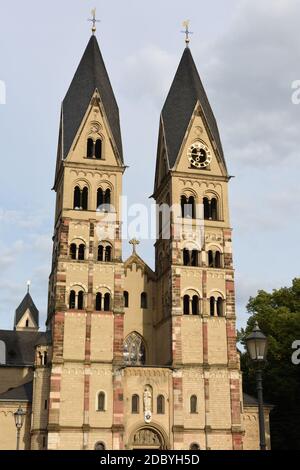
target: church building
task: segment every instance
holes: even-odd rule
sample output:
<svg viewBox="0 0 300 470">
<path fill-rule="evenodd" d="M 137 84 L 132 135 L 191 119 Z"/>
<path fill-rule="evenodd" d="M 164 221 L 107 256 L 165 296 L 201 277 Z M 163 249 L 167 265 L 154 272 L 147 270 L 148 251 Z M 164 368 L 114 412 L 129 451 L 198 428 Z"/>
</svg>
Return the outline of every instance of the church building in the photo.
<svg viewBox="0 0 300 470">
<path fill-rule="evenodd" d="M 216 120 L 194 62 L 188 40 L 160 115 L 154 187 L 152 196 L 158 207 L 158 224 L 154 271 L 140 258 L 138 240 L 131 240 L 132 254 L 127 260 L 123 259 L 122 223 L 121 202 L 123 177 L 126 167 L 123 151 L 118 107 L 94 30 L 62 104 L 54 185 L 56 195 L 52 264 L 50 271 L 46 331 L 39 332 L 39 313 L 28 290 L 16 312 L 13 331 L 0 330 L 0 449 L 15 449 L 16 442 L 15 412 L 20 406 L 24 413 L 24 423 L 20 431 L 20 448 L 38 450 L 120 450 L 124 449 L 229 450 L 259 449 L 259 441 L 257 400 L 243 393 L 239 356 L 236 344 L 236 325 L 232 233 L 229 216 L 228 193 L 229 176 Z M 161 207 L 174 207 L 167 217 Z M 269 410 L 265 408 L 267 434 Z"/>
</svg>

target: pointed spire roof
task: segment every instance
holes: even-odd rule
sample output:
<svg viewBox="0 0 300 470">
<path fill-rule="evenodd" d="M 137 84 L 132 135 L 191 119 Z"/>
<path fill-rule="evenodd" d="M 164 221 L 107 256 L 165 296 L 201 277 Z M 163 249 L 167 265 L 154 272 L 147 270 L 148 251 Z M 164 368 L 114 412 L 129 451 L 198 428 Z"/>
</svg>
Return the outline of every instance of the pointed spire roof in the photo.
<svg viewBox="0 0 300 470">
<path fill-rule="evenodd" d="M 186 47 L 184 51 L 172 84 L 161 114 L 161 118 L 164 130 L 170 169 L 174 166 L 182 143 L 197 102 L 199 101 L 207 125 L 212 138 L 215 142 L 218 153 L 226 168 L 224 156 L 220 137 L 216 120 L 215 118 L 199 75 L 189 47 Z"/>
<path fill-rule="evenodd" d="M 15 326 L 17 325 L 27 310 L 29 309 L 30 312 L 35 323 L 36 323 L 37 327 L 39 326 L 39 312 L 33 301 L 33 300 L 29 292 L 28 291 L 20 304 L 17 308 L 15 312 Z"/>
<path fill-rule="evenodd" d="M 121 161 L 123 161 L 122 144 L 119 117 L 119 110 L 96 37 L 92 34 L 79 65 L 66 95 L 62 104 L 62 119 L 61 126 L 62 140 L 60 136 L 61 154 L 63 160 L 67 156 L 83 118 L 91 101 L 93 95 L 96 89 L 98 90 L 108 121 Z"/>
</svg>

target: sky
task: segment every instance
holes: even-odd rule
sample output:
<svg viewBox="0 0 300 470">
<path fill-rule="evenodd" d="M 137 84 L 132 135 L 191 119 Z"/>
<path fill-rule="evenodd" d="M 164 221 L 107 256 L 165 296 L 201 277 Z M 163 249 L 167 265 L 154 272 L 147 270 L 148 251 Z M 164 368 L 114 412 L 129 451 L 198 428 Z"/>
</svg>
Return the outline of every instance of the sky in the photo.
<svg viewBox="0 0 300 470">
<path fill-rule="evenodd" d="M 299 206 L 300 134 L 299 129 L 300 105 L 292 103 L 293 82 L 300 79 L 300 42 L 299 35 L 300 1 L 294 0 L 213 0 L 207 2 L 196 0 L 128 1 L 72 0 L 41 2 L 37 0 L 15 0 L 14 4 L 0 0 L 0 83 L 6 87 L 6 104 L 0 104 L 0 144 L 1 166 L 0 207 L 0 328 L 12 328 L 15 310 L 25 294 L 27 279 L 31 280 L 31 294 L 40 312 L 42 326 L 46 316 L 48 280 L 50 269 L 54 214 L 55 194 L 51 189 L 54 181 L 60 106 L 91 34 L 87 20 L 93 7 L 97 7 L 97 36 L 119 106 L 125 162 L 129 167 L 124 176 L 124 192 L 128 197 L 128 204 L 137 202 L 148 204 L 153 187 L 159 118 L 161 110 L 184 48 L 184 36 L 181 32 L 183 20 L 190 19 L 192 53 L 218 123 L 228 168 L 233 178 L 230 183 L 230 208 L 233 233 L 238 327 L 243 326 L 247 320 L 246 306 L 248 299 L 260 289 L 270 290 L 291 284 L 292 279 L 299 275 L 299 256 L 298 242 L 300 238 Z M 138 252 L 152 268 L 154 264 L 153 240 L 142 241 Z M 124 245 L 124 258 L 129 255 L 131 249 L 126 241 Z"/>
</svg>

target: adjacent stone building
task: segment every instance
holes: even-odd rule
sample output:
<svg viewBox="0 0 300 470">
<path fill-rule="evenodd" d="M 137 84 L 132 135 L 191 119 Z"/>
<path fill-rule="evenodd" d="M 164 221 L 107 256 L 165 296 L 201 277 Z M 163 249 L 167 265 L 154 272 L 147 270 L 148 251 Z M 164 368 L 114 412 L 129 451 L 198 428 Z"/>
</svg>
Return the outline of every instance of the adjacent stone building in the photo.
<svg viewBox="0 0 300 470">
<path fill-rule="evenodd" d="M 236 327 L 232 238 L 228 202 L 228 173 L 217 124 L 188 46 L 184 51 L 160 117 L 155 179 L 153 197 L 158 206 L 158 233 L 155 245 L 155 272 L 137 254 L 137 241 L 132 239 L 133 253 L 125 262 L 122 256 L 122 216 L 121 211 L 122 179 L 125 170 L 118 107 L 96 38 L 93 33 L 62 105 L 54 188 L 56 195 L 52 266 L 49 281 L 47 331 L 40 334 L 38 312 L 28 291 L 16 313 L 14 331 L 0 331 L 0 448 L 15 448 L 14 413 L 20 403 L 27 413 L 21 439 L 22 447 L 28 449 L 208 449 L 258 449 L 258 426 L 256 401 L 242 393 L 239 357 L 236 347 Z"/>
</svg>

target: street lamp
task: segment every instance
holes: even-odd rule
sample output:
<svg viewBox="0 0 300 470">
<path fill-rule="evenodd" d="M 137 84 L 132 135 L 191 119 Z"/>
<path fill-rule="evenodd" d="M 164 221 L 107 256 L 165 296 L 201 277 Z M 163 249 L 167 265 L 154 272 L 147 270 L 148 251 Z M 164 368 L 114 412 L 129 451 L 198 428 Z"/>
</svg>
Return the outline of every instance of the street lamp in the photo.
<svg viewBox="0 0 300 470">
<path fill-rule="evenodd" d="M 262 368 L 264 363 L 266 359 L 267 349 L 267 340 L 266 336 L 262 333 L 259 327 L 257 322 L 255 322 L 255 325 L 252 331 L 246 338 L 246 345 L 248 353 L 251 359 L 256 365 L 256 382 L 258 399 L 259 409 L 259 421 L 260 443 L 260 450 L 266 450 L 265 429 L 264 412 L 263 397 L 262 374 Z"/>
<path fill-rule="evenodd" d="M 24 421 L 24 420 L 26 413 L 21 407 L 21 405 L 19 405 L 19 407 L 17 411 L 15 412 L 14 413 L 15 424 L 17 429 L 17 441 L 16 450 L 19 450 L 20 438 L 20 432 L 22 428 Z"/>
</svg>

